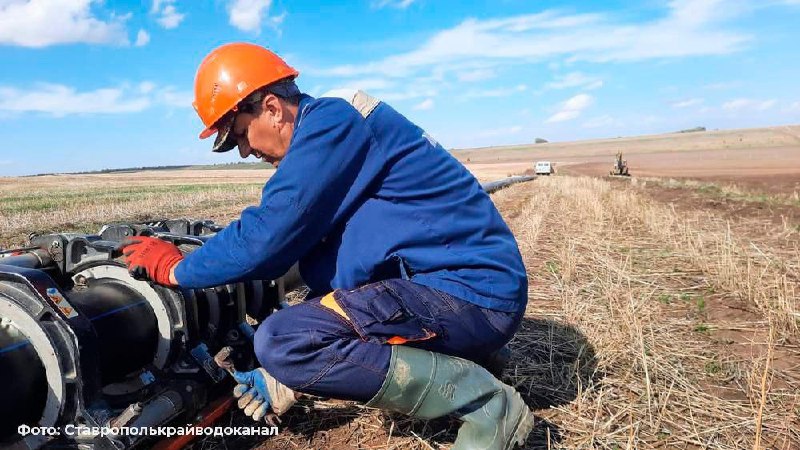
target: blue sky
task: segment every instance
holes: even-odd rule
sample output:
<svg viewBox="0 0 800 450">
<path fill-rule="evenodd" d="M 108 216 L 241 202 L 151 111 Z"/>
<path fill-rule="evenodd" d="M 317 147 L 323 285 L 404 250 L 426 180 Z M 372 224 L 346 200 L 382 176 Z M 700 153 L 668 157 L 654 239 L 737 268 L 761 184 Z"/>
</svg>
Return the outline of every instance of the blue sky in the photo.
<svg viewBox="0 0 800 450">
<path fill-rule="evenodd" d="M 558 141 L 665 132 L 691 127 L 736 128 L 800 123 L 800 0 L 711 0 L 558 2 L 511 0 L 472 1 L 428 0 L 275 1 L 265 0 L 0 0 L 0 124 L 4 131 L 0 147 L 0 176 L 156 165 L 225 163 L 238 160 L 235 154 L 215 155 L 196 137 L 202 127 L 191 106 L 194 71 L 205 54 L 218 45 L 233 41 L 250 41 L 271 47 L 300 71 L 299 87 L 313 96 L 340 87 L 358 87 L 390 103 L 450 149 L 531 142 L 537 137 Z"/>
</svg>

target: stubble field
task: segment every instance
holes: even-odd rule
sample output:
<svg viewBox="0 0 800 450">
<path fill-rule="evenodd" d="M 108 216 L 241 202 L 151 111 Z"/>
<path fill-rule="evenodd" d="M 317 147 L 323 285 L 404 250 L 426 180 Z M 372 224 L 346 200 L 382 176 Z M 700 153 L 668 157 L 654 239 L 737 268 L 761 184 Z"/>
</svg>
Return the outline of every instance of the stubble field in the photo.
<svg viewBox="0 0 800 450">
<path fill-rule="evenodd" d="M 530 279 L 529 302 L 525 321 L 511 345 L 514 354 L 503 379 L 521 391 L 539 418 L 527 448 L 698 448 L 721 449 L 763 448 L 800 449 L 800 187 L 800 126 L 766 129 L 668 135 L 600 141 L 461 151 L 453 152 L 483 182 L 526 171 L 534 160 L 555 160 L 559 173 L 497 192 L 492 198 L 518 239 Z M 207 170 L 0 179 L 0 247 L 21 246 L 30 231 L 95 231 L 98 224 L 118 220 L 147 220 L 168 217 L 212 218 L 222 224 L 236 217 L 243 207 L 258 202 L 261 187 L 271 171 Z M 326 448 L 415 449 L 448 448 L 459 425 L 452 420 L 418 421 L 340 401 L 306 399 L 285 416 L 281 434 L 262 442 L 231 439 L 202 441 L 197 448 Z M 616 151 L 623 151 L 634 175 L 631 179 L 605 178 Z M 246 425 L 244 416 L 233 412 L 223 420 Z"/>
<path fill-rule="evenodd" d="M 210 218 L 224 224 L 235 218 L 244 207 L 258 203 L 263 185 L 275 170 L 270 169 L 252 170 L 221 170 L 165 170 L 130 172 L 109 174 L 61 175 L 14 178 L 0 178 L 0 247 L 7 248 L 23 245 L 30 233 L 71 231 L 95 233 L 102 224 L 117 221 L 141 221 L 173 217 Z"/>
<path fill-rule="evenodd" d="M 518 239 L 530 278 L 529 302 L 525 321 L 511 345 L 513 356 L 503 380 L 519 389 L 539 418 L 527 448 L 800 449 L 800 368 L 798 280 L 800 273 L 800 227 L 774 218 L 768 204 L 746 216 L 730 217 L 709 205 L 721 201 L 736 209 L 750 200 L 729 200 L 683 185 L 672 187 L 656 183 L 569 176 L 557 176 L 517 185 L 492 195 Z M 426 422 L 369 410 L 347 402 L 310 401 L 286 418 L 287 432 L 258 448 L 325 448 L 416 449 L 447 448 L 455 437 L 457 423 L 445 420 Z"/>
</svg>

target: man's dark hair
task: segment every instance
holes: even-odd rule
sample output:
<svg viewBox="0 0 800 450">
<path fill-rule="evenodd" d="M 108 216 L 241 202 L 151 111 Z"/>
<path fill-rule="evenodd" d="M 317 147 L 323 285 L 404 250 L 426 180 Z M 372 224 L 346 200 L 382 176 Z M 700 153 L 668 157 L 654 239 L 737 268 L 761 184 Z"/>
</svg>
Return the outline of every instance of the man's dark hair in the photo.
<svg viewBox="0 0 800 450">
<path fill-rule="evenodd" d="M 256 105 L 260 104 L 261 100 L 269 93 L 274 95 L 294 106 L 300 105 L 299 104 L 301 93 L 293 79 L 284 79 L 258 89 L 244 99 L 242 103 L 247 104 Z"/>
</svg>

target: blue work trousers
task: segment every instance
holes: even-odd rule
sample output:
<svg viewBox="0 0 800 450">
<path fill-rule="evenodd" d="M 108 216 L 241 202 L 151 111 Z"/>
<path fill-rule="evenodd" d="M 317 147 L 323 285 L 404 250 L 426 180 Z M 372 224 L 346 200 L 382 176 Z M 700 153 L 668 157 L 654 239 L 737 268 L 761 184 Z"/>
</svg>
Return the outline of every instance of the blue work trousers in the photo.
<svg viewBox="0 0 800 450">
<path fill-rule="evenodd" d="M 403 279 L 392 279 L 367 285 L 351 291 L 335 290 L 332 299 L 314 298 L 272 314 L 259 326 L 255 338 L 255 351 L 261 365 L 277 380 L 297 392 L 346 400 L 368 401 L 377 393 L 387 375 L 391 353 L 391 344 L 401 344 L 468 359 L 483 365 L 489 356 L 508 342 L 518 328 L 524 312 L 524 303 L 517 313 L 500 312 L 483 308 L 434 289 Z M 327 307 L 334 300 L 337 308 Z"/>
</svg>

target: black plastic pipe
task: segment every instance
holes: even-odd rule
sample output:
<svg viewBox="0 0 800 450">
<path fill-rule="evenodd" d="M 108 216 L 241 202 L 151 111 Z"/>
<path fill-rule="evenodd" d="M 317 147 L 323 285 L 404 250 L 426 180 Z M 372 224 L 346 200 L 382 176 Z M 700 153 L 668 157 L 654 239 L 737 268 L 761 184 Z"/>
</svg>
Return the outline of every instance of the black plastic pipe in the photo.
<svg viewBox="0 0 800 450">
<path fill-rule="evenodd" d="M 159 335 L 156 317 L 151 307 L 144 297 L 136 291 L 123 284 L 112 280 L 99 279 L 92 282 L 89 287 L 79 290 L 73 290 L 68 293 L 69 300 L 76 309 L 90 319 L 98 337 L 99 347 L 99 361 L 103 384 L 121 381 L 129 374 L 141 369 L 154 360 Z"/>
<path fill-rule="evenodd" d="M 2 442 L 16 436 L 18 426 L 24 424 L 35 425 L 41 417 L 45 405 L 48 388 L 46 380 L 45 370 L 40 359 L 28 339 L 10 320 L 0 318 L 0 447 L 4 447 Z"/>
<path fill-rule="evenodd" d="M 0 264 L 14 265 L 14 266 L 26 268 L 38 268 L 46 266 L 52 263 L 52 260 L 50 256 L 45 250 L 39 249 L 34 249 L 16 255 L 3 252 L 4 254 L 0 255 Z"/>
<path fill-rule="evenodd" d="M 536 178 L 533 176 L 514 176 L 506 178 L 481 184 L 481 186 L 486 192 L 490 194 L 508 186 L 519 183 L 533 180 Z"/>
</svg>

